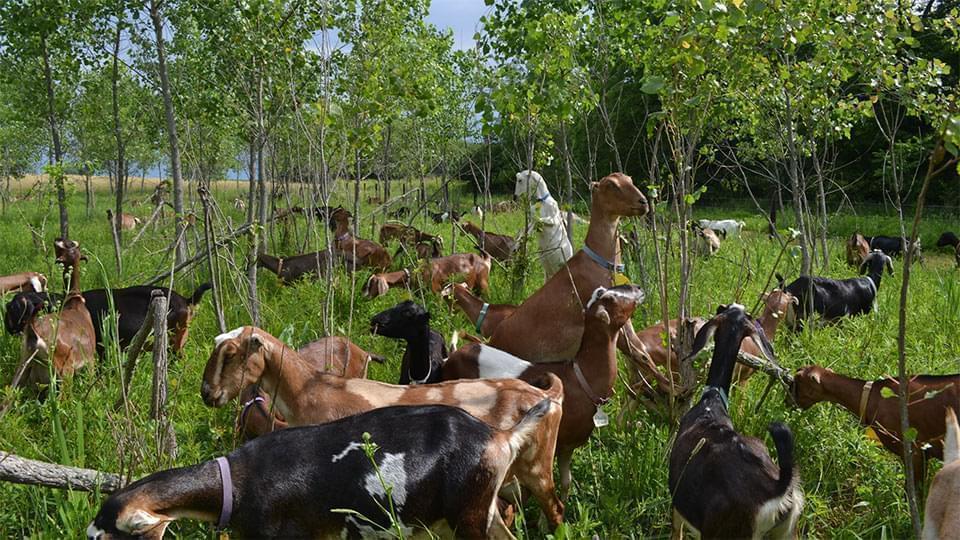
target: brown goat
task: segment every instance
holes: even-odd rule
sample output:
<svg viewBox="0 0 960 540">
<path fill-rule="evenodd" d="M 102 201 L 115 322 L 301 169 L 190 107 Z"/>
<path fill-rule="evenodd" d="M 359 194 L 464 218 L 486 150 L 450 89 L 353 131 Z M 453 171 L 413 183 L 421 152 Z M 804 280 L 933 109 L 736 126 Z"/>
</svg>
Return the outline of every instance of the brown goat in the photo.
<svg viewBox="0 0 960 540">
<path fill-rule="evenodd" d="M 861 233 L 855 232 L 846 242 L 846 263 L 851 266 L 859 267 L 870 253 L 871 251 L 870 245 Z"/>
<path fill-rule="evenodd" d="M 424 266 L 423 273 L 424 279 L 429 280 L 433 293 L 439 293 L 446 284 L 453 278 L 464 281 L 470 289 L 477 290 L 482 294 L 487 293 L 489 286 L 489 275 L 491 267 L 491 259 L 489 255 L 482 255 L 470 253 L 462 253 L 433 259 Z"/>
<path fill-rule="evenodd" d="M 137 228 L 141 223 L 140 218 L 126 213 L 121 213 L 118 220 L 121 230 L 132 230 Z M 108 223 L 114 223 L 114 213 L 109 209 L 106 211 Z"/>
<path fill-rule="evenodd" d="M 929 492 L 925 509 L 924 524 L 921 539 L 926 540 L 933 540 L 951 538 L 956 538 L 960 531 L 960 506 L 956 503 L 960 495 L 960 426 L 953 408 L 948 408 L 945 423 L 946 435 L 944 445 L 944 466 L 934 477 Z"/>
<path fill-rule="evenodd" d="M 375 298 L 386 294 L 390 288 L 399 287 L 407 285 L 410 281 L 411 274 L 409 270 L 404 269 L 400 271 L 374 274 L 373 274 L 364 285 L 362 289 L 362 294 L 368 298 Z"/>
<path fill-rule="evenodd" d="M 336 225 L 334 233 L 336 237 L 334 244 L 334 250 L 338 253 L 354 258 L 357 265 L 383 270 L 387 269 L 392 263 L 391 257 L 382 246 L 369 240 L 355 238 L 350 231 L 350 225 L 351 213 L 339 207 L 332 212 L 331 219 Z"/>
<path fill-rule="evenodd" d="M 274 406 L 291 426 L 319 424 L 386 406 L 437 404 L 459 407 L 492 427 L 503 429 L 514 426 L 526 412 L 546 398 L 562 406 L 564 385 L 555 375 L 549 374 L 535 387 L 515 379 L 461 381 L 411 386 L 400 386 L 362 379 L 347 379 L 322 372 L 303 360 L 297 352 L 261 329 L 247 326 L 219 336 L 205 368 L 201 392 L 204 403 L 219 408 L 238 395 L 243 387 L 259 383 L 264 392 L 274 397 Z M 562 520 L 563 505 L 556 496 L 552 474 L 552 465 L 561 410 L 554 406 L 544 421 L 542 434 L 526 446 L 510 471 L 519 478 L 521 484 L 532 491 L 552 524 L 557 526 Z"/>
<path fill-rule="evenodd" d="M 489 338 L 500 323 L 516 311 L 517 306 L 512 304 L 489 304 L 470 292 L 471 287 L 465 283 L 448 284 L 441 292 L 441 296 L 453 301 L 464 313 L 473 324 L 476 330 L 485 338 Z"/>
<path fill-rule="evenodd" d="M 5 276 L 0 276 L 0 295 L 12 292 L 18 292 L 31 291 L 39 293 L 44 292 L 47 282 L 46 277 L 42 274 L 35 272 L 24 272 Z"/>
<path fill-rule="evenodd" d="M 504 262 L 509 260 L 517 250 L 518 244 L 512 237 L 484 231 L 476 225 L 467 220 L 463 227 L 464 230 L 476 238 L 477 245 L 482 247 L 482 249 L 498 260 Z"/>
<path fill-rule="evenodd" d="M 799 407 L 806 409 L 821 401 L 829 401 L 837 404 L 857 416 L 861 424 L 872 428 L 883 446 L 898 457 L 902 456 L 902 440 L 898 393 L 900 384 L 893 377 L 869 381 L 848 377 L 821 366 L 811 365 L 802 368 L 796 372 L 793 385 L 793 398 Z M 944 416 L 948 407 L 960 409 L 960 374 L 939 376 L 927 375 L 917 375 L 910 378 L 908 385 L 908 410 L 910 425 L 917 430 L 913 453 L 916 480 L 919 484 L 925 475 L 925 463 L 930 458 L 943 459 Z M 892 391 L 892 395 L 886 398 L 884 390 Z"/>
<path fill-rule="evenodd" d="M 70 376 L 78 369 L 94 362 L 96 355 L 96 336 L 91 316 L 79 287 L 80 261 L 87 258 L 81 254 L 78 242 L 58 238 L 54 243 L 56 261 L 63 266 L 65 272 L 69 269 L 70 275 L 68 292 L 60 312 L 32 317 L 26 326 L 20 360 L 28 364 L 23 381 L 32 386 L 50 383 L 48 362 L 52 362 L 54 372 L 59 377 Z"/>
<path fill-rule="evenodd" d="M 381 363 L 385 361 L 383 357 L 366 351 L 355 344 L 346 337 L 330 336 L 309 343 L 300 348 L 298 352 L 302 359 L 320 371 L 337 375 L 346 378 L 366 378 L 368 365 L 371 360 Z M 256 385 L 251 385 L 244 389 L 240 399 L 244 404 L 237 418 L 237 428 L 243 440 L 248 440 L 272 431 L 286 428 L 287 424 L 283 417 L 272 409 L 270 397 Z"/>
</svg>

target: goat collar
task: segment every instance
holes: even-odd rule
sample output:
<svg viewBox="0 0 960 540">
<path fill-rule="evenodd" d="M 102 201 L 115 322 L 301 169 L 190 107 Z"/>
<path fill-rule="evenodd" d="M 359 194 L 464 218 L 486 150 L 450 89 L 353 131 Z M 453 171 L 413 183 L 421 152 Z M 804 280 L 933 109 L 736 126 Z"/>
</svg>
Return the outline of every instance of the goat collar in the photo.
<svg viewBox="0 0 960 540">
<path fill-rule="evenodd" d="M 282 258 L 278 258 L 277 274 L 278 276 L 282 276 L 282 272 L 284 264 L 284 259 Z"/>
<path fill-rule="evenodd" d="M 550 193 L 548 192 L 541 197 L 537 197 L 537 202 L 544 202 L 548 199 L 552 198 Z"/>
<path fill-rule="evenodd" d="M 491 304 L 484 302 L 479 313 L 479 315 L 475 324 L 476 331 L 482 334 L 481 328 L 486 316 L 487 316 L 488 309 Z"/>
<path fill-rule="evenodd" d="M 350 235 L 349 231 L 341 235 L 336 237 L 336 242 L 341 242 L 348 238 Z"/>
<path fill-rule="evenodd" d="M 610 401 L 610 397 L 602 398 L 595 393 L 586 380 L 577 361 L 575 359 L 572 363 L 573 369 L 577 379 L 582 389 L 595 406 L 600 407 Z"/>
<path fill-rule="evenodd" d="M 263 397 L 257 394 L 255 397 L 245 402 L 242 408 L 240 415 L 239 421 L 239 425 L 242 429 L 245 423 L 245 419 L 251 407 L 256 403 L 264 403 L 265 401 Z"/>
<path fill-rule="evenodd" d="M 620 272 L 624 272 L 625 268 L 624 264 L 619 264 L 609 261 L 598 254 L 587 245 L 585 243 L 582 250 L 597 264 L 609 271 Z"/>
<path fill-rule="evenodd" d="M 219 530 L 223 530 L 229 524 L 233 509 L 233 487 L 231 471 L 229 463 L 226 457 L 223 456 L 216 458 L 221 478 L 222 488 L 222 501 L 221 510 L 217 527 Z"/>
<path fill-rule="evenodd" d="M 720 397 L 722 403 L 725 409 L 729 410 L 729 401 L 727 393 L 724 389 L 718 386 L 713 386 L 709 385 L 705 386 L 701 394 L 701 399 L 712 389 L 717 391 Z"/>
<path fill-rule="evenodd" d="M 874 381 L 866 381 L 862 390 L 861 395 L 859 406 L 859 417 L 861 421 L 865 423 L 867 422 L 866 415 L 867 411 L 867 407 L 869 400 Z"/>
</svg>

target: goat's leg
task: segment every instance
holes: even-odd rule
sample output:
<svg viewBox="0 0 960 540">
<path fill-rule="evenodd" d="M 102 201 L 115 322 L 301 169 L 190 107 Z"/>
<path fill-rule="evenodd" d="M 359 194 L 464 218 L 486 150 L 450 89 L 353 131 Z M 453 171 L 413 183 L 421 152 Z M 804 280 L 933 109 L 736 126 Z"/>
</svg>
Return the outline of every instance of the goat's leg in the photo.
<svg viewBox="0 0 960 540">
<path fill-rule="evenodd" d="M 684 521 L 677 510 L 674 508 L 672 512 L 672 525 L 671 540 L 683 540 L 683 529 Z"/>
<path fill-rule="evenodd" d="M 538 502 L 551 530 L 555 529 L 563 520 L 564 505 L 557 496 L 552 471 L 552 462 L 540 463 L 539 460 L 532 463 L 524 463 L 522 456 L 518 462 L 521 466 L 514 469 L 521 484 L 531 492 Z M 540 474 L 532 474 L 532 471 L 540 471 Z"/>
<path fill-rule="evenodd" d="M 571 467 L 573 448 L 557 449 L 557 459 L 560 476 L 560 497 L 564 502 L 568 498 L 572 482 L 572 474 Z"/>
</svg>

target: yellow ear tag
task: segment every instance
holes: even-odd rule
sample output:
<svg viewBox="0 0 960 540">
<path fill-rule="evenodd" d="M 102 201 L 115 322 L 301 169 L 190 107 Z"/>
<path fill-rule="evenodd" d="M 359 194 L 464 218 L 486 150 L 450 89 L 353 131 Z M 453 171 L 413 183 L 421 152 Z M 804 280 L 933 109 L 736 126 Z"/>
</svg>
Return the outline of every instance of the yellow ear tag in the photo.
<svg viewBox="0 0 960 540">
<path fill-rule="evenodd" d="M 865 428 L 865 434 L 868 439 L 876 442 L 880 442 L 880 440 L 874 429 L 870 426 L 869 426 Z"/>
<path fill-rule="evenodd" d="M 613 282 L 615 286 L 625 285 L 631 283 L 629 278 L 623 273 L 617 272 L 614 276 Z"/>
</svg>

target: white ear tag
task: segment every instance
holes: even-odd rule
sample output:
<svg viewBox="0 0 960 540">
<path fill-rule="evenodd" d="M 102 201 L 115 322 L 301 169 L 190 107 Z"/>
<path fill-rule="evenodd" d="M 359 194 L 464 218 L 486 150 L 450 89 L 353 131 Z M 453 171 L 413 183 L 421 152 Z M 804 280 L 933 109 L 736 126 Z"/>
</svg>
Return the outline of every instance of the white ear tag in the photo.
<svg viewBox="0 0 960 540">
<path fill-rule="evenodd" d="M 596 412 L 593 417 L 593 422 L 595 427 L 599 428 L 607 426 L 609 423 L 609 418 L 607 414 L 603 411 L 602 407 L 598 406 L 597 405 Z"/>
</svg>

